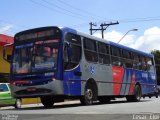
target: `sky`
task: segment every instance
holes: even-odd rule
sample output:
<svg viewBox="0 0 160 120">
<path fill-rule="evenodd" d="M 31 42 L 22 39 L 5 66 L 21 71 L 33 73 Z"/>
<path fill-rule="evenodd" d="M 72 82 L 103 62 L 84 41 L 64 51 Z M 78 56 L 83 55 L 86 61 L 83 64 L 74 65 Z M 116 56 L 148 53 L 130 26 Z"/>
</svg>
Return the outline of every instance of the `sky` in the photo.
<svg viewBox="0 0 160 120">
<path fill-rule="evenodd" d="M 104 38 L 114 42 L 118 42 L 128 31 L 128 33 L 122 40 L 119 44 L 125 45 L 145 52 L 149 52 L 153 50 L 160 50 L 160 12 L 159 14 L 160 9 L 159 4 L 160 6 L 160 0 L 93 0 L 34 0 L 2 0 L 0 6 L 0 34 L 5 34 L 13 36 L 20 31 L 37 27 L 52 26 L 70 27 L 79 31 L 89 34 L 89 23 L 92 22 L 98 25 L 93 28 L 99 28 L 101 23 L 119 22 L 119 24 L 110 26 L 105 30 L 104 34 Z M 101 38 L 101 31 L 97 31 L 93 35 Z M 129 31 L 133 29 L 138 29 L 138 31 Z"/>
</svg>

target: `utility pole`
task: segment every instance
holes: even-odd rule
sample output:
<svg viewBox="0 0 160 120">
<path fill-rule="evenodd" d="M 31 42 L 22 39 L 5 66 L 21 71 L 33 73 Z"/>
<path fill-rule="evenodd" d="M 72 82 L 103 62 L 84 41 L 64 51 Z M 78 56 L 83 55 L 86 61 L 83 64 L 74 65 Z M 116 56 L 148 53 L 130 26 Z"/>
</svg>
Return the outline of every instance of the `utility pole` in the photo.
<svg viewBox="0 0 160 120">
<path fill-rule="evenodd" d="M 94 30 L 96 32 L 98 30 L 100 30 L 102 35 L 102 40 L 104 37 L 104 31 L 111 25 L 115 25 L 120 23 L 118 21 L 114 23 L 113 22 L 106 24 L 107 23 L 103 23 L 99 26 L 102 28 L 94 29 L 92 27 L 93 26 L 97 26 L 91 22 L 90 24 L 89 22 L 90 26 L 90 33 L 92 36 L 93 32 L 92 31 Z"/>
<path fill-rule="evenodd" d="M 89 25 L 90 23 L 90 35 L 94 34 L 91 32 L 93 31 L 92 26 L 98 26 L 94 23 L 90 22 Z"/>
</svg>

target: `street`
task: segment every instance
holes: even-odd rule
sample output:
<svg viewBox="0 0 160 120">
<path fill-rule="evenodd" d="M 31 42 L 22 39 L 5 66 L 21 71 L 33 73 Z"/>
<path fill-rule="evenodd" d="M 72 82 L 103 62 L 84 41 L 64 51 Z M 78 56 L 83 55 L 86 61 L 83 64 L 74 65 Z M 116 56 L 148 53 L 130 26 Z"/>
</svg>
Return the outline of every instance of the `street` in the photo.
<svg viewBox="0 0 160 120">
<path fill-rule="evenodd" d="M 160 102 L 159 98 L 154 98 L 154 97 L 150 99 L 148 98 L 142 99 L 141 102 L 132 102 L 130 103 L 125 100 L 127 99 L 119 99 L 112 101 L 108 104 L 101 104 L 98 102 L 91 106 L 82 106 L 78 100 L 76 101 L 68 101 L 61 103 L 56 103 L 53 108 L 44 108 L 42 104 L 27 105 L 23 105 L 21 109 L 15 109 L 12 107 L 5 107 L 1 108 L 0 113 L 4 118 L 1 120 L 6 120 L 5 117 L 9 117 L 13 118 L 18 117 L 18 120 L 20 119 L 25 120 L 25 119 L 36 120 L 34 119 L 40 120 L 42 119 L 49 120 L 53 118 L 55 119 L 68 120 L 72 119 L 81 120 L 85 119 L 90 120 L 97 119 L 101 120 L 112 119 L 120 119 L 125 120 L 134 119 L 138 120 L 143 119 L 150 119 L 148 120 L 155 119 L 160 119 Z"/>
</svg>

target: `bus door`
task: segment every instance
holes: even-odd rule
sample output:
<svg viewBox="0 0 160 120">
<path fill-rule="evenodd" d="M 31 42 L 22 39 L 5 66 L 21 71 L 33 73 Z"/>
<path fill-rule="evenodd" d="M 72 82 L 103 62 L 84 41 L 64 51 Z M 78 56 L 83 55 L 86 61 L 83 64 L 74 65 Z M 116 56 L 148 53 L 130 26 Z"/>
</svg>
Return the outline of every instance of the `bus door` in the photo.
<svg viewBox="0 0 160 120">
<path fill-rule="evenodd" d="M 72 39 L 67 41 L 70 41 L 72 42 L 65 42 L 64 46 L 63 55 L 63 64 L 64 72 L 63 76 L 64 82 L 64 92 L 66 95 L 75 96 L 81 95 L 81 73 L 82 75 L 80 68 L 80 63 L 79 65 L 81 58 L 81 45 L 79 40 L 78 42 L 79 38 L 78 38 L 72 34 L 68 34 L 68 39 Z M 72 41 L 70 40 L 74 40 L 75 41 Z"/>
<path fill-rule="evenodd" d="M 64 91 L 65 95 L 74 96 L 82 95 L 81 94 L 81 82 L 80 75 L 81 77 L 80 67 L 77 67 L 77 68 L 73 70 L 67 71 L 64 72 Z"/>
</svg>

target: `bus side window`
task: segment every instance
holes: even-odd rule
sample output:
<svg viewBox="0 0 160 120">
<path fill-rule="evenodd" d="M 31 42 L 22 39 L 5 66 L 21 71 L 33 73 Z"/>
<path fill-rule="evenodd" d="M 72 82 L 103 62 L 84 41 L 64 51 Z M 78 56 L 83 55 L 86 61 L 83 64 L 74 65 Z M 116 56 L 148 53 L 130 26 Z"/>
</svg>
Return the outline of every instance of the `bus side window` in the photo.
<svg viewBox="0 0 160 120">
<path fill-rule="evenodd" d="M 90 62 L 98 62 L 98 57 L 97 50 L 96 41 L 91 39 L 85 38 L 84 39 L 84 51 L 86 60 Z"/>
<path fill-rule="evenodd" d="M 146 59 L 147 65 L 147 71 L 150 72 L 154 73 L 155 72 L 154 67 L 153 58 L 148 58 Z"/>
<path fill-rule="evenodd" d="M 147 71 L 147 67 L 146 58 L 144 57 L 142 57 L 142 70 Z"/>
<path fill-rule="evenodd" d="M 139 59 L 137 54 L 136 53 L 132 53 L 133 59 L 133 68 L 135 69 L 139 69 Z"/>
<path fill-rule="evenodd" d="M 147 71 L 146 70 L 146 64 L 144 56 L 139 56 L 139 70 Z"/>
<path fill-rule="evenodd" d="M 126 50 L 122 50 L 122 58 L 123 66 L 127 68 L 132 68 L 133 66 L 132 57 L 132 53 L 131 52 Z"/>
<path fill-rule="evenodd" d="M 111 56 L 112 64 L 112 65 L 116 66 L 120 66 L 118 67 L 122 66 L 121 57 L 121 49 L 117 47 L 111 46 L 111 52 L 112 58 Z"/>
<path fill-rule="evenodd" d="M 106 64 L 110 64 L 110 60 L 109 49 L 109 45 L 108 45 L 104 43 L 98 42 L 98 46 L 99 58 L 99 63 Z"/>
</svg>

